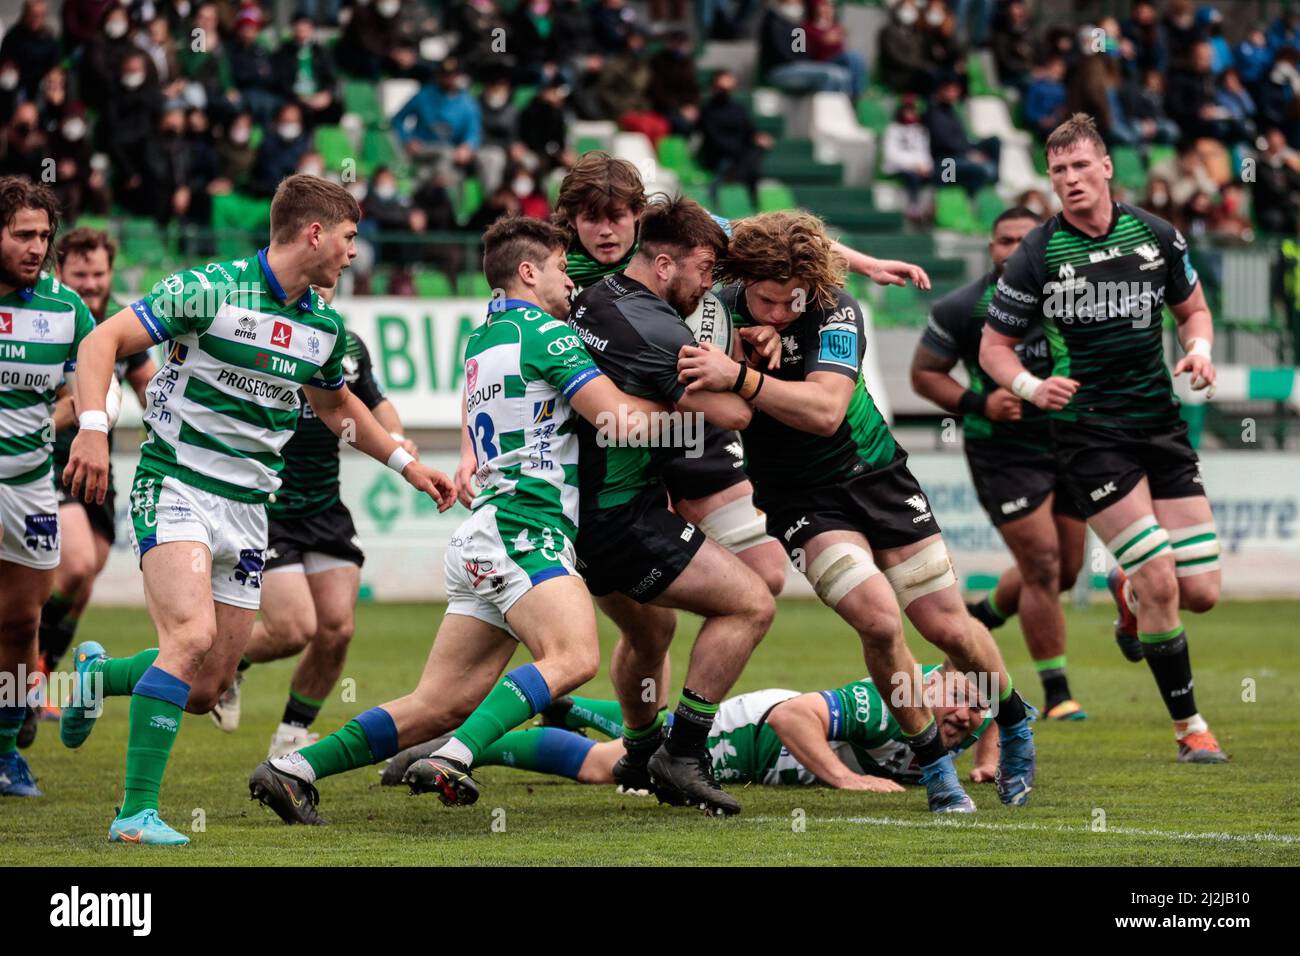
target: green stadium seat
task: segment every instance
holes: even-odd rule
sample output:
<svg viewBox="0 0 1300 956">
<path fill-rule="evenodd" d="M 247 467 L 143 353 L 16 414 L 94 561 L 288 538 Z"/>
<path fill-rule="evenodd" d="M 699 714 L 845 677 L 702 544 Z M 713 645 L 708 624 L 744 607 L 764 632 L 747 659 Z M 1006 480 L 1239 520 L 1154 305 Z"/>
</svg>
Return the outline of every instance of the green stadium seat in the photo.
<svg viewBox="0 0 1300 956">
<path fill-rule="evenodd" d="M 236 193 L 213 197 L 212 222 L 219 257 L 224 258 L 247 254 L 251 243 L 260 243 L 260 236 L 264 235 L 269 222 L 270 200 L 246 196 Z"/>
<path fill-rule="evenodd" d="M 377 88 L 371 81 L 347 79 L 343 81 L 343 98 L 345 111 L 359 114 L 368 125 L 382 125 L 385 122 Z"/>
<path fill-rule="evenodd" d="M 314 147 L 321 155 L 326 170 L 342 170 L 345 159 L 356 159 L 356 149 L 347 133 L 340 126 L 330 125 L 317 126 L 314 132 Z"/>
<path fill-rule="evenodd" d="M 690 149 L 689 143 L 683 136 L 669 135 L 661 139 L 658 146 L 658 160 L 666 168 L 676 173 L 681 182 L 695 184 L 706 182 L 709 175 L 698 166 Z"/>
<path fill-rule="evenodd" d="M 106 216 L 96 216 L 88 214 L 82 214 L 76 221 L 74 225 L 78 228 L 90 228 L 102 231 L 110 231 L 111 219 Z"/>
<path fill-rule="evenodd" d="M 857 103 L 857 116 L 860 123 L 864 126 L 875 131 L 878 135 L 882 134 L 892 118 L 892 111 L 889 104 L 884 99 L 864 95 Z"/>
<path fill-rule="evenodd" d="M 995 189 L 990 186 L 983 189 L 977 194 L 975 202 L 975 216 L 982 232 L 991 232 L 994 220 L 1005 208 Z"/>
<path fill-rule="evenodd" d="M 447 276 L 437 271 L 417 270 L 413 277 L 416 294 L 421 297 L 428 298 L 446 298 L 454 295 L 451 283 Z"/>
<path fill-rule="evenodd" d="M 955 186 L 945 186 L 935 190 L 935 227 L 942 229 L 947 229 L 971 234 L 979 232 L 979 225 L 972 212 L 970 200 L 963 188 Z"/>
<path fill-rule="evenodd" d="M 734 220 L 753 215 L 755 211 L 746 186 L 738 183 L 725 183 L 719 189 L 717 214 L 725 218 Z"/>
<path fill-rule="evenodd" d="M 458 220 L 463 223 L 469 220 L 482 204 L 484 199 L 482 185 L 476 177 L 470 177 L 463 181 L 460 197 L 460 203 L 457 209 Z"/>
<path fill-rule="evenodd" d="M 1109 151 L 1114 167 L 1114 177 L 1118 184 L 1139 196 L 1145 193 L 1147 176 L 1141 157 L 1137 150 L 1131 147 L 1116 146 Z"/>
<path fill-rule="evenodd" d="M 377 269 L 370 277 L 370 293 L 373 295 L 386 295 L 388 290 L 390 275 L 386 272 Z"/>
<path fill-rule="evenodd" d="M 968 96 L 1000 95 L 1000 91 L 992 85 L 986 73 L 983 61 L 978 51 L 972 51 L 967 58 Z"/>
<path fill-rule="evenodd" d="M 575 145 L 575 150 L 580 156 L 592 151 L 601 150 L 606 150 L 609 144 L 603 139 L 599 137 L 587 136 L 582 136 L 577 138 Z"/>
<path fill-rule="evenodd" d="M 759 212 L 781 211 L 795 208 L 798 204 L 794 192 L 783 183 L 761 183 L 758 188 L 758 200 Z"/>
<path fill-rule="evenodd" d="M 524 109 L 536 95 L 538 88 L 535 86 L 522 85 L 515 88 L 513 95 L 513 105 L 520 110 Z"/>
<path fill-rule="evenodd" d="M 911 285 L 905 286 L 882 286 L 882 301 L 873 318 L 873 322 L 878 316 L 880 326 L 914 326 L 919 327 L 926 322 L 928 311 L 920 293 Z"/>
<path fill-rule="evenodd" d="M 492 294 L 492 289 L 487 279 L 482 272 L 465 272 L 458 276 L 456 285 L 457 293 L 461 296 L 483 299 L 491 298 Z"/>
<path fill-rule="evenodd" d="M 367 174 L 380 166 L 387 166 L 398 174 L 406 171 L 405 157 L 399 152 L 392 135 L 385 130 L 367 129 L 363 138 L 361 160 Z"/>
<path fill-rule="evenodd" d="M 1154 144 L 1148 147 L 1148 160 L 1150 165 L 1154 166 L 1176 158 L 1176 148 L 1170 145 Z"/>
</svg>

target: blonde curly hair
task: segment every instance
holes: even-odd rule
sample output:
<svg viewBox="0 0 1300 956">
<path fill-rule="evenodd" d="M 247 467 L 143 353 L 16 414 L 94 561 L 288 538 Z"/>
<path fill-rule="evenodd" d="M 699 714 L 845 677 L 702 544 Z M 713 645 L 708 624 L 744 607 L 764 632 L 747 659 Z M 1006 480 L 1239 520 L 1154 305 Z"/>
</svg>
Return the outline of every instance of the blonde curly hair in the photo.
<svg viewBox="0 0 1300 956">
<path fill-rule="evenodd" d="M 726 257 L 720 261 L 717 272 L 719 280 L 725 284 L 740 283 L 746 285 L 768 280 L 784 284 L 794 278 L 806 286 L 811 303 L 823 308 L 832 306 L 837 300 L 837 290 L 844 286 L 848 265 L 843 255 L 836 250 L 820 218 L 805 212 L 778 211 L 761 214 L 734 222 Z"/>
</svg>

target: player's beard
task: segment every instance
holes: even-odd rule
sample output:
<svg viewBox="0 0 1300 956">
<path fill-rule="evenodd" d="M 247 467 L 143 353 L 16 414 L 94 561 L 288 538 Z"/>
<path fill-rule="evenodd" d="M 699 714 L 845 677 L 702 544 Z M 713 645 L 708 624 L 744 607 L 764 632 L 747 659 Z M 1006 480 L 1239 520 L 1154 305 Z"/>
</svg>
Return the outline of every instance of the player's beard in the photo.
<svg viewBox="0 0 1300 956">
<path fill-rule="evenodd" d="M 40 270 L 44 263 L 39 263 L 25 276 L 19 266 L 26 256 L 14 257 L 7 255 L 0 256 L 0 282 L 13 288 L 25 288 L 34 284 L 39 277 Z"/>
<path fill-rule="evenodd" d="M 669 305 L 683 318 L 691 315 L 702 301 L 704 291 L 699 289 L 695 283 L 674 278 L 667 288 L 665 298 Z M 691 292 L 684 291 L 687 285 L 695 286 Z"/>
</svg>

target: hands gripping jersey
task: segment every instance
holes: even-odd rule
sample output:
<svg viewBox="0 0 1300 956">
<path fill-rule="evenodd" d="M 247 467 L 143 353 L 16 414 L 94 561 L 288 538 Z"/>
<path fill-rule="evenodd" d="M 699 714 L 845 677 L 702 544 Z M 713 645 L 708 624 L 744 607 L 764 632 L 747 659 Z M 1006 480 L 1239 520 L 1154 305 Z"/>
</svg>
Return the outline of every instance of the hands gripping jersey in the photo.
<svg viewBox="0 0 1300 956">
<path fill-rule="evenodd" d="M 948 359 L 961 361 L 967 371 L 970 389 L 978 394 L 988 395 L 1000 387 L 979 364 L 979 352 L 982 334 L 987 321 L 988 307 L 995 291 L 997 274 L 991 271 L 976 280 L 952 292 L 934 305 L 921 344 L 934 353 Z M 1000 445 L 1010 444 L 1038 452 L 1051 448 L 1047 414 L 1029 402 L 1021 401 L 1022 419 L 1014 422 L 993 422 L 979 414 L 968 414 L 963 417 L 963 431 L 968 442 L 990 440 Z M 1015 346 L 1016 353 L 1029 371 L 1039 377 L 1051 376 L 1052 363 L 1046 338 L 1040 326 L 1033 326 Z"/>
<path fill-rule="evenodd" d="M 328 510 L 339 501 L 339 439 L 318 417 L 301 391 L 297 397 L 301 410 L 294 433 L 282 450 L 284 466 L 280 474 L 281 486 L 268 506 L 268 515 L 275 521 L 313 516 Z M 369 353 L 363 342 L 352 331 L 344 331 L 345 349 L 342 364 L 344 381 L 371 411 L 385 400 L 382 389 L 374 378 Z"/>
<path fill-rule="evenodd" d="M 142 447 L 141 470 L 170 477 L 234 501 L 263 503 L 280 486 L 281 452 L 299 421 L 301 385 L 335 390 L 342 387 L 346 344 L 341 317 L 310 287 L 297 301 L 286 301 L 283 287 L 270 269 L 264 248 L 254 258 L 215 263 L 173 274 L 131 306 L 155 342 L 174 341 L 167 360 L 149 385 L 145 424 L 148 436 Z"/>
<path fill-rule="evenodd" d="M 1164 352 L 1161 307 L 1185 302 L 1198 283 L 1185 240 L 1171 224 L 1147 212 L 1123 203 L 1114 203 L 1109 230 L 1102 236 L 1091 238 L 1070 225 L 1060 213 L 1028 233 L 1007 263 L 988 310 L 988 325 L 1007 336 L 1023 339 L 1034 326 L 1041 326 L 1050 345 L 1054 374 L 1076 379 L 1081 385 L 1066 408 L 1050 413 L 1054 419 L 1113 428 L 1174 426 L 1180 419 Z"/>
<path fill-rule="evenodd" d="M 14 485 L 29 483 L 50 474 L 52 462 L 52 430 L 49 426 L 56 391 L 67 371 L 74 371 L 79 343 L 94 329 L 94 318 L 78 294 L 44 271 L 33 286 L 16 290 L 0 300 L 0 483 Z"/>
<path fill-rule="evenodd" d="M 828 372 L 848 377 L 856 382 L 845 417 L 834 434 L 826 438 L 790 426 L 757 409 L 744 435 L 747 471 L 756 488 L 755 499 L 759 507 L 768 510 L 770 504 L 807 487 L 839 484 L 847 479 L 889 465 L 898 450 L 887 425 L 866 388 L 860 372 L 866 348 L 864 315 L 857 301 L 841 289 L 830 308 L 812 306 L 782 331 L 782 356 L 780 368 L 767 374 L 786 381 L 803 381 L 814 372 Z M 718 294 L 737 328 L 756 325 L 746 302 L 743 287 L 735 284 Z"/>
</svg>

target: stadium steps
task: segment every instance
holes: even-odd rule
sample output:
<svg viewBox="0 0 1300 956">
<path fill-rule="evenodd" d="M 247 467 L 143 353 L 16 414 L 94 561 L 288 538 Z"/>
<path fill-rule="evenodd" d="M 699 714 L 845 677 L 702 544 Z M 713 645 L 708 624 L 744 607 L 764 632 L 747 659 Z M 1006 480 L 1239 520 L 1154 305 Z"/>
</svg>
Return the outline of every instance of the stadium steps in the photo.
<svg viewBox="0 0 1300 956">
<path fill-rule="evenodd" d="M 832 186 L 794 183 L 791 188 L 799 206 L 817 214 L 833 226 L 845 230 L 864 233 L 882 233 L 901 230 L 903 221 L 902 213 L 882 210 L 875 207 L 870 189 L 864 188 L 850 188 L 836 185 Z"/>
<path fill-rule="evenodd" d="M 812 141 L 807 139 L 785 139 L 777 141 L 764 157 L 761 169 L 763 175 L 779 179 L 791 185 L 840 185 L 843 181 L 843 166 L 839 163 L 818 163 L 814 156 Z"/>
<path fill-rule="evenodd" d="M 321 125 L 315 128 L 313 136 L 315 149 L 320 153 L 325 168 L 330 171 L 343 169 L 346 160 L 355 159 L 357 151 L 354 141 L 341 126 Z"/>
<path fill-rule="evenodd" d="M 457 294 L 461 296 L 483 299 L 490 298 L 492 294 L 492 288 L 485 276 L 480 272 L 468 272 L 462 274 L 457 278 L 456 287 Z"/>
<path fill-rule="evenodd" d="M 734 220 L 753 215 L 756 211 L 751 201 L 747 187 L 739 183 L 723 183 L 718 190 L 718 206 L 715 212 L 726 219 Z"/>
<path fill-rule="evenodd" d="M 692 153 L 689 142 L 684 136 L 669 135 L 661 138 L 658 145 L 657 154 L 659 162 L 664 166 L 675 173 L 682 185 L 694 185 L 706 183 L 711 179 L 709 173 L 698 166 Z"/>
<path fill-rule="evenodd" d="M 788 210 L 795 208 L 798 204 L 795 194 L 786 184 L 774 181 L 760 182 L 758 189 L 758 212 L 764 212 Z"/>
<path fill-rule="evenodd" d="M 345 111 L 359 115 L 368 125 L 377 124 L 386 120 L 388 114 L 384 113 L 376 85 L 370 81 L 349 79 L 344 79 L 343 84 L 343 100 Z"/>
<path fill-rule="evenodd" d="M 423 298 L 444 298 L 451 297 L 454 293 L 453 287 L 449 278 L 441 272 L 424 269 L 415 269 L 412 276 L 415 294 Z"/>
<path fill-rule="evenodd" d="M 947 229 L 968 234 L 977 234 L 980 230 L 980 226 L 973 212 L 971 202 L 964 189 L 958 186 L 942 186 L 935 191 L 935 227 L 941 229 Z"/>
</svg>

